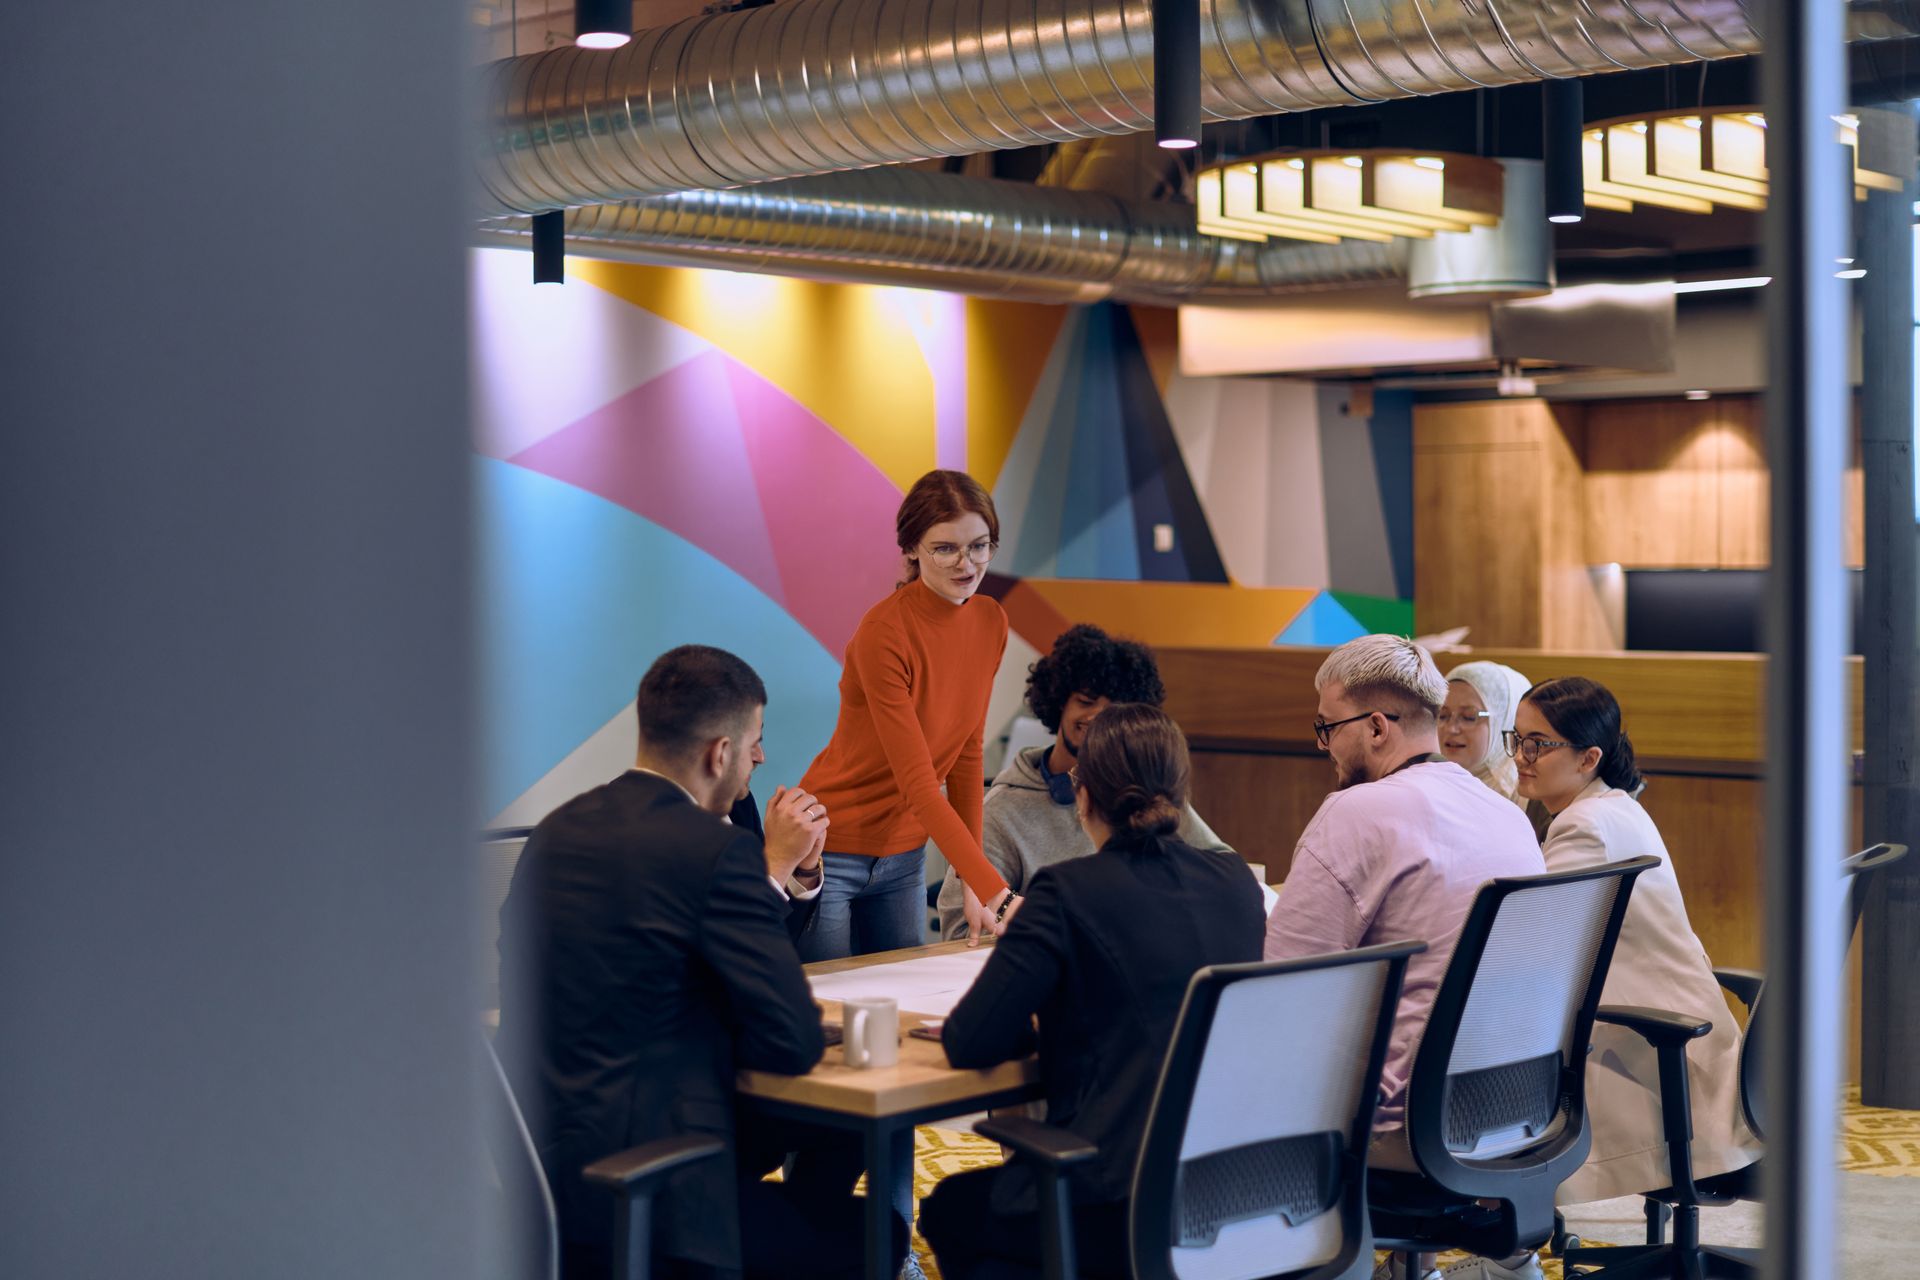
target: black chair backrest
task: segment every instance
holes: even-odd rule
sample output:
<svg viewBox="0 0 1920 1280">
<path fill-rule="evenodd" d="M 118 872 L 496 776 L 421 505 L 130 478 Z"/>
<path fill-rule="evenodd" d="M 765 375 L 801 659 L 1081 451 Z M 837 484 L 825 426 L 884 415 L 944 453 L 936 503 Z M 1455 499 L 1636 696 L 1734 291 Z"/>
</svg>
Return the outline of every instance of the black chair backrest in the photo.
<svg viewBox="0 0 1920 1280">
<path fill-rule="evenodd" d="M 1750 1009 L 1739 1064 L 1739 1082 L 1742 1107 L 1752 1133 L 1764 1141 L 1763 1119 L 1766 1113 L 1766 1087 L 1761 1033 L 1764 986 Z M 1843 877 L 1847 880 L 1847 925 L 1846 946 L 1850 949 L 1864 911 L 1866 896 L 1877 873 L 1907 856 L 1908 846 L 1882 842 L 1851 855 L 1841 863 Z"/>
<path fill-rule="evenodd" d="M 1422 1174 L 1455 1195 L 1512 1202 L 1522 1190 L 1547 1189 L 1542 1240 L 1551 1228 L 1551 1190 L 1578 1168 L 1592 1145 L 1585 1110 L 1585 1077 L 1593 1020 L 1635 879 L 1660 860 L 1643 857 L 1567 872 L 1490 881 L 1477 894 L 1432 1007 L 1409 1083 L 1407 1140 Z"/>
<path fill-rule="evenodd" d="M 1371 1274 L 1374 1256 L 1365 1207 L 1366 1160 L 1378 1090 L 1407 959 L 1424 945 L 1411 941 L 1291 961 L 1216 966 L 1199 970 L 1190 983 L 1156 1090 L 1134 1177 L 1129 1241 L 1135 1280 L 1346 1280 Z"/>
<path fill-rule="evenodd" d="M 499 1264 L 488 1271 L 502 1280 L 558 1280 L 559 1268 L 557 1212 L 536 1147 L 508 1079 L 490 1042 L 481 1034 L 480 1088 L 486 1145 L 495 1177 L 494 1190 L 499 1199 L 499 1213 L 487 1215 L 488 1232 L 494 1237 L 486 1241 L 489 1258 Z"/>
</svg>

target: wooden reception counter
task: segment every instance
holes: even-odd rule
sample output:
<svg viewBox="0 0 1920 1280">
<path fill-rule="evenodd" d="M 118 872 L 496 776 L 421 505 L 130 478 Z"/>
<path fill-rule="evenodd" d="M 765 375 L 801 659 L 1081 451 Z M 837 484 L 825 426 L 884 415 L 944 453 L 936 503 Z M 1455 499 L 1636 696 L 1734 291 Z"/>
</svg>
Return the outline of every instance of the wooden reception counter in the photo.
<svg viewBox="0 0 1920 1280">
<path fill-rule="evenodd" d="M 1760 872 L 1763 793 L 1765 657 L 1648 653 L 1558 653 L 1490 649 L 1438 656 L 1442 672 L 1471 659 L 1509 664 L 1532 680 L 1578 674 L 1597 680 L 1615 693 L 1649 786 L 1641 799 L 1663 832 L 1697 930 L 1715 963 L 1757 967 L 1762 964 Z M 1326 649 L 1276 648 L 1264 650 L 1161 649 L 1157 655 L 1168 692 L 1167 708 L 1183 727 L 1194 749 L 1194 806 L 1224 839 L 1278 880 L 1290 862 L 1293 845 L 1332 784 L 1331 766 L 1315 746 L 1311 727 L 1315 712 L 1314 678 Z M 1860 662 L 1852 659 L 1846 709 L 1853 748 L 1858 751 L 1861 718 Z M 1859 846 L 1859 793 L 1856 787 L 1851 849 Z"/>
</svg>

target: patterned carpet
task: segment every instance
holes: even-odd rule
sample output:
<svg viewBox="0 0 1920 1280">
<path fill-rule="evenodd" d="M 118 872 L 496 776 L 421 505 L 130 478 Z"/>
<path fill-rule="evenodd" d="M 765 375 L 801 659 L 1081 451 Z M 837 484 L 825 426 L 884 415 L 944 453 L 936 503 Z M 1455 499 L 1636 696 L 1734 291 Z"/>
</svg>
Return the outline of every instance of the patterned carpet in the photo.
<svg viewBox="0 0 1920 1280">
<path fill-rule="evenodd" d="M 1848 1089 L 1842 1115 L 1842 1145 L 1839 1166 L 1843 1171 L 1894 1177 L 1920 1177 L 1920 1112 L 1886 1110 L 1861 1106 L 1857 1089 Z M 915 1201 L 931 1193 L 934 1184 L 948 1174 L 997 1165 L 1001 1159 L 997 1145 L 970 1134 L 931 1126 L 918 1129 L 915 1187 Z M 916 1230 L 912 1245 L 929 1280 L 941 1280 L 933 1257 Z M 1563 1280 L 1559 1260 L 1543 1256 L 1541 1265 L 1548 1280 Z M 1443 1263 L 1454 1259 L 1451 1254 L 1442 1258 Z"/>
</svg>

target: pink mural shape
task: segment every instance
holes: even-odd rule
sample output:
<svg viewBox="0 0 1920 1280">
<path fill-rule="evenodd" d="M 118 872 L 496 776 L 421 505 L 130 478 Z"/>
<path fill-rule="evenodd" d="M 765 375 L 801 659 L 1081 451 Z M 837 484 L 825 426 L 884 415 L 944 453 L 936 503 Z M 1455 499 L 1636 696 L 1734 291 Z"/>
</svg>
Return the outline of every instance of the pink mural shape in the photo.
<svg viewBox="0 0 1920 1280">
<path fill-rule="evenodd" d="M 867 458 L 811 411 L 755 372 L 715 349 L 692 359 L 621 396 L 507 460 L 595 494 L 671 531 L 725 563 L 777 602 L 836 658 L 842 655 L 862 615 L 892 589 L 899 565 L 892 546 L 894 515 L 901 493 Z"/>
<path fill-rule="evenodd" d="M 875 465 L 817 416 L 759 374 L 731 360 L 727 372 L 772 545 L 786 591 L 783 601 L 790 614 L 839 658 L 864 613 L 892 590 L 901 564 L 894 543 L 894 517 L 902 493 Z"/>
<path fill-rule="evenodd" d="M 784 607 L 786 596 L 751 470 L 752 465 L 730 391 L 727 356 L 710 350 L 639 386 L 513 456 L 508 461 L 601 496 L 677 534 L 727 564 Z"/>
</svg>

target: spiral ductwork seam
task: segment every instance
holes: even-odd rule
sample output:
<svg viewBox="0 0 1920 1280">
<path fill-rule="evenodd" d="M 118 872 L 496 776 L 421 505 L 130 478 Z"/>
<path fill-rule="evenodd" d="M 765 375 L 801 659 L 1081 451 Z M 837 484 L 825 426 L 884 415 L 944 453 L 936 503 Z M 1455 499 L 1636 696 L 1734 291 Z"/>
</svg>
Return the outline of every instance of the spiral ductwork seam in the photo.
<svg viewBox="0 0 1920 1280">
<path fill-rule="evenodd" d="M 493 212 L 534 212 L 693 189 L 755 184 L 820 173 L 1145 130 L 1151 126 L 1151 0 L 783 0 L 777 4 L 697 18 L 642 33 L 611 53 L 566 47 L 501 62 L 487 69 L 481 93 L 488 112 L 479 163 Z M 1203 111 L 1219 120 L 1747 54 L 1759 48 L 1745 0 L 1202 0 Z M 1854 30 L 1886 35 L 1902 28 L 1883 0 L 1858 8 Z"/>
<path fill-rule="evenodd" d="M 1393 245 L 1297 246 L 1275 241 L 1263 246 L 1200 235 L 1186 204 L 1125 201 L 1104 194 L 902 169 L 883 169 L 722 191 L 702 190 L 572 210 L 566 215 L 570 251 L 691 265 L 903 283 L 985 294 L 1036 293 L 1083 302 L 1103 297 L 1163 301 L 1206 296 L 1240 296 L 1398 278 L 1404 271 L 1404 251 Z M 525 221 L 492 224 L 484 242 L 513 243 L 525 234 Z"/>
</svg>

